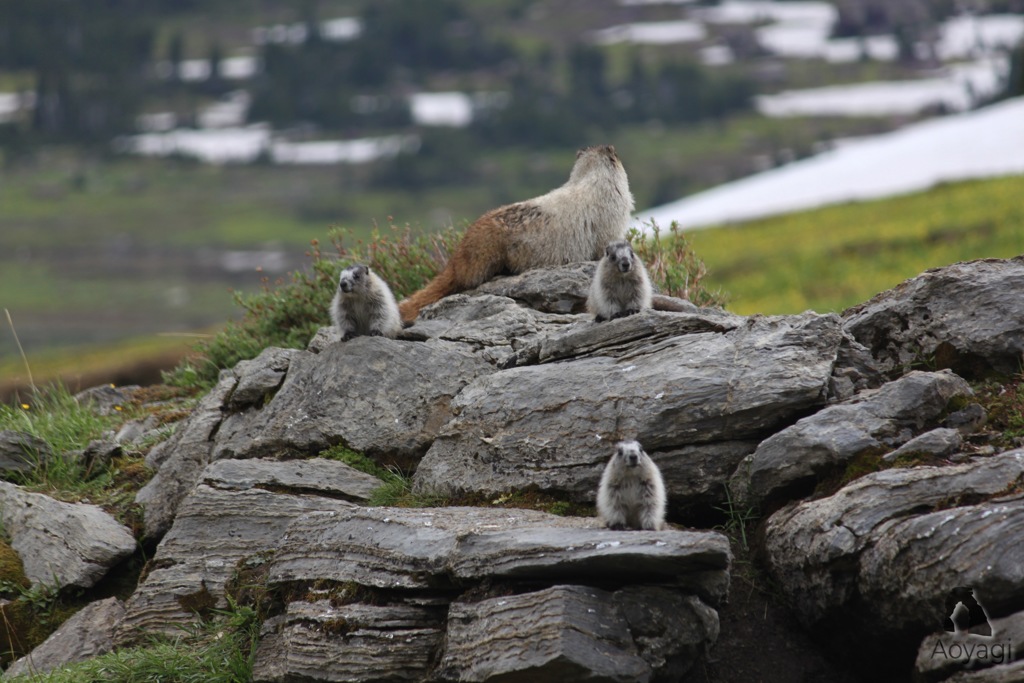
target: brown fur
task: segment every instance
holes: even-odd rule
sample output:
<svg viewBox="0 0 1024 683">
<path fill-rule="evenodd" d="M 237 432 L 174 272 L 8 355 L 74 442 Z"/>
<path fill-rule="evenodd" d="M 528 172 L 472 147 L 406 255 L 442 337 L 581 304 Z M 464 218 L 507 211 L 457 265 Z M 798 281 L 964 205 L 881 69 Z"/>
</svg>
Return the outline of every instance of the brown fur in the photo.
<svg viewBox="0 0 1024 683">
<path fill-rule="evenodd" d="M 601 258 L 607 243 L 625 236 L 634 204 L 625 171 L 612 146 L 598 146 L 580 150 L 567 183 L 540 197 L 497 208 L 484 214 L 469 227 L 443 270 L 423 288 L 400 303 L 400 311 L 403 322 L 413 322 L 422 308 L 450 294 L 474 288 L 500 274 L 522 272 L 530 269 Z"/>
</svg>

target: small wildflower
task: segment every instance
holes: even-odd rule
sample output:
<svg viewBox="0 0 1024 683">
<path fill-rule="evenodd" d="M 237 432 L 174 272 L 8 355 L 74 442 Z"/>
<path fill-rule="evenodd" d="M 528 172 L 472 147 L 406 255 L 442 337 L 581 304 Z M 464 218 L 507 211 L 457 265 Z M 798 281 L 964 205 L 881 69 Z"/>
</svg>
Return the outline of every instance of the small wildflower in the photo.
<svg viewBox="0 0 1024 683">
<path fill-rule="evenodd" d="M 30 410 L 31 407 L 30 404 L 26 403 L 21 403 L 20 406 L 23 410 Z"/>
<path fill-rule="evenodd" d="M 124 408 L 120 405 L 114 405 L 113 408 L 117 411 L 122 411 L 123 409 Z"/>
</svg>

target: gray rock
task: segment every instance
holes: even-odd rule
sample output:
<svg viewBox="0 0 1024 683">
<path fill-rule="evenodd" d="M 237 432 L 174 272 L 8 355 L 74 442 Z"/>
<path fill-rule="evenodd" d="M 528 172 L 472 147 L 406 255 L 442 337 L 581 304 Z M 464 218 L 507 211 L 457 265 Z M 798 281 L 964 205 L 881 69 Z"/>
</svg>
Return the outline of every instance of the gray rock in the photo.
<svg viewBox="0 0 1024 683">
<path fill-rule="evenodd" d="M 607 330 L 606 345 L 579 348 L 587 357 L 562 362 L 509 369 L 478 378 L 463 389 L 451 404 L 456 417 L 445 425 L 417 469 L 414 486 L 420 490 L 454 494 L 469 491 L 493 494 L 530 487 L 584 501 L 593 500 L 602 470 L 617 439 L 637 438 L 660 466 L 663 451 L 693 459 L 698 463 L 688 471 L 680 466 L 677 481 L 692 476 L 709 457 L 702 449 L 718 454 L 727 449 L 732 465 L 750 448 L 737 442 L 755 441 L 825 403 L 828 382 L 842 335 L 837 317 L 809 313 L 798 316 L 741 320 L 734 329 L 732 318 L 700 318 L 683 314 L 649 313 L 600 324 L 585 322 L 585 326 Z M 636 333 L 637 328 L 657 334 L 653 320 L 674 328 L 678 336 L 656 336 L 653 342 Z M 668 490 L 673 505 L 686 505 L 685 489 Z M 701 490 L 723 490 L 724 478 L 706 484 Z"/>
<path fill-rule="evenodd" d="M 33 584 L 60 587 L 91 587 L 108 573 L 109 569 L 135 552 L 136 542 L 130 531 L 97 506 L 61 502 L 42 494 L 28 492 L 10 483 L 0 481 L 0 523 L 11 540 L 11 546 L 21 559 L 26 576 Z"/>
<path fill-rule="evenodd" d="M 219 461 L 208 466 L 202 475 L 201 481 L 222 490 L 241 490 L 260 488 L 275 492 L 309 493 L 356 503 L 367 503 L 374 490 L 384 483 L 378 478 L 355 469 L 344 463 L 326 459 L 314 458 L 303 460 L 279 461 L 260 459 Z"/>
<path fill-rule="evenodd" d="M 583 316 L 550 314 L 523 307 L 510 298 L 484 295 L 455 294 L 423 309 L 415 324 L 401 333 L 401 338 L 424 341 L 437 340 L 461 343 L 478 352 L 487 360 L 502 367 L 517 364 L 517 350 L 529 344 L 541 335 L 579 321 Z"/>
<path fill-rule="evenodd" d="M 1015 488 L 1024 476 L 1024 451 L 1018 450 L 980 459 L 962 465 L 885 470 L 865 476 L 826 498 L 787 506 L 770 517 L 765 524 L 765 552 L 772 576 L 791 600 L 801 621 L 819 632 L 832 631 L 854 643 L 862 638 L 884 648 L 934 630 L 945 618 L 945 596 L 956 586 L 971 586 L 991 617 L 999 618 L 1019 609 L 1019 587 L 1024 581 L 1024 502 L 1018 497 L 998 498 Z"/>
<path fill-rule="evenodd" d="M 671 683 L 682 680 L 695 662 L 706 656 L 708 650 L 718 639 L 720 628 L 718 613 L 695 596 L 686 595 L 657 586 L 643 586 L 633 585 L 614 592 L 613 600 L 625 618 L 640 655 L 652 670 L 652 680 L 656 683 Z"/>
<path fill-rule="evenodd" d="M 630 583 L 669 582 L 695 592 L 706 602 L 715 606 L 727 595 L 730 554 L 727 538 L 714 532 L 660 531 L 617 532 L 598 527 L 595 519 L 565 518 L 527 510 L 471 508 L 406 509 L 400 508 L 354 508 L 346 511 L 313 513 L 297 518 L 290 526 L 286 539 L 271 562 L 268 581 L 270 585 L 321 580 L 339 583 L 351 582 L 380 589 L 433 589 L 458 586 L 473 581 L 504 579 L 558 582 L 564 579 L 618 581 L 628 575 Z"/>
<path fill-rule="evenodd" d="M 112 651 L 114 647 L 113 633 L 125 612 L 123 603 L 115 597 L 90 603 L 67 620 L 52 634 L 29 654 L 13 662 L 2 675 L 5 680 L 19 676 L 44 673 L 62 666 L 86 660 Z"/>
<path fill-rule="evenodd" d="M 963 444 L 963 438 L 960 432 L 956 429 L 941 427 L 926 432 L 913 438 L 895 450 L 882 457 L 884 461 L 893 461 L 900 457 L 907 455 L 922 455 L 944 457 L 957 452 Z"/>
<path fill-rule="evenodd" d="M 184 500 L 171 528 L 157 548 L 152 564 L 153 568 L 127 603 L 127 613 L 118 634 L 118 642 L 130 642 L 142 632 L 173 633 L 178 625 L 193 619 L 196 611 L 226 607 L 223 588 L 242 558 L 273 552 L 279 545 L 289 523 L 297 516 L 315 510 L 341 510 L 354 506 L 349 500 L 359 499 L 367 493 L 371 482 L 344 464 L 320 459 L 299 462 L 274 462 L 255 460 L 216 462 L 207 467 L 198 479 L 198 484 Z"/>
<path fill-rule="evenodd" d="M 135 501 L 144 507 L 145 535 L 150 538 L 159 538 L 170 528 L 180 502 L 192 489 L 206 465 L 210 462 L 214 437 L 221 425 L 224 416 L 223 405 L 238 381 L 230 371 L 223 371 L 215 387 L 199 403 L 192 413 L 170 438 L 154 447 L 146 457 L 146 464 L 157 471 L 153 478 L 136 495 Z"/>
<path fill-rule="evenodd" d="M 481 373 L 492 371 L 493 367 L 463 347 L 453 344 L 433 346 L 376 337 L 359 337 L 347 342 L 331 345 L 318 354 L 299 352 L 292 356 L 287 376 L 279 391 L 265 407 L 231 415 L 218 430 L 212 459 L 311 455 L 338 443 L 372 456 L 407 465 L 414 462 L 426 451 L 439 428 L 451 418 L 450 402 L 465 384 Z"/>
<path fill-rule="evenodd" d="M 987 411 L 979 403 L 970 403 L 962 409 L 951 414 L 943 421 L 942 426 L 956 429 L 964 436 L 969 435 L 981 429 L 987 423 Z"/>
<path fill-rule="evenodd" d="M 80 404 L 89 406 L 97 413 L 101 415 L 110 415 L 114 414 L 124 407 L 130 400 L 132 392 L 140 387 L 136 385 L 117 387 L 112 384 L 104 384 L 84 390 L 74 395 L 75 400 Z"/>
<path fill-rule="evenodd" d="M 232 370 L 238 381 L 227 402 L 227 407 L 232 410 L 240 410 L 253 405 L 261 405 L 267 401 L 280 386 L 283 381 L 291 360 L 299 351 L 295 349 L 290 349 L 270 347 L 262 351 L 256 359 L 240 361 Z"/>
<path fill-rule="evenodd" d="M 39 464 L 44 463 L 53 456 L 53 452 L 47 442 L 28 433 L 11 430 L 1 430 L 0 435 L 0 471 L 7 472 L 29 472 L 35 469 Z"/>
<path fill-rule="evenodd" d="M 119 457 L 123 454 L 123 448 L 119 443 L 99 439 L 91 441 L 83 451 L 82 456 L 88 471 L 93 472 L 109 465 L 114 458 Z"/>
<path fill-rule="evenodd" d="M 341 333 L 334 325 L 320 328 L 307 346 L 308 351 L 315 354 L 320 353 L 329 346 L 341 342 Z"/>
<path fill-rule="evenodd" d="M 444 632 L 444 609 L 405 605 L 333 604 L 329 599 L 312 602 L 290 602 L 284 614 L 269 619 L 264 623 L 253 668 L 253 683 L 281 683 L 287 681 L 336 681 L 396 683 L 403 681 L 425 681 Z"/>
<path fill-rule="evenodd" d="M 596 262 L 579 262 L 558 267 L 532 270 L 517 275 L 494 278 L 468 293 L 490 295 L 513 299 L 535 310 L 551 313 L 585 313 L 589 289 L 596 266 Z"/>
<path fill-rule="evenodd" d="M 1006 260 L 988 259 L 959 263 L 928 271 L 843 313 L 844 327 L 861 343 L 868 347 L 885 372 L 898 372 L 917 363 L 932 363 L 941 368 L 952 368 L 964 377 L 976 377 L 991 371 L 1007 374 L 1018 373 L 1024 346 L 1024 256 Z"/>
<path fill-rule="evenodd" d="M 866 391 L 845 402 L 830 406 L 765 439 L 747 462 L 737 471 L 732 487 L 735 492 L 746 492 L 740 500 L 749 504 L 772 503 L 810 493 L 819 479 L 835 472 L 856 456 L 868 452 L 881 452 L 900 445 L 925 428 L 937 425 L 946 414 L 951 398 L 973 396 L 968 383 L 948 370 L 934 373 L 913 372 L 876 390 Z"/>
<path fill-rule="evenodd" d="M 625 618 L 617 608 L 610 593 L 598 589 L 578 586 L 556 586 L 541 591 L 469 602 L 456 601 L 450 606 L 447 638 L 437 677 L 442 681 L 482 683 L 486 681 L 518 678 L 539 683 L 571 681 L 645 682 L 651 679 L 651 669 L 638 653 Z"/>
<path fill-rule="evenodd" d="M 659 344 L 680 336 L 707 333 L 723 334 L 736 329 L 744 324 L 745 318 L 717 313 L 713 315 L 659 312 L 648 310 L 639 314 L 599 324 L 588 318 L 583 322 L 537 340 L 537 362 L 549 362 L 568 359 L 576 359 L 596 355 L 619 357 L 636 351 L 640 344 L 658 349 Z"/>
</svg>

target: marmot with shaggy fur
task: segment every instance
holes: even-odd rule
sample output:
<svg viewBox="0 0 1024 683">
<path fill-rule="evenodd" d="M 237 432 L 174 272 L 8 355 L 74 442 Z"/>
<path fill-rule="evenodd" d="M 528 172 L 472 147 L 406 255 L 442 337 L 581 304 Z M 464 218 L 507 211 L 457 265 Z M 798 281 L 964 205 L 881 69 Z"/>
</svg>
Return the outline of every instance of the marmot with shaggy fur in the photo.
<svg viewBox="0 0 1024 683">
<path fill-rule="evenodd" d="M 645 452 L 637 441 L 622 441 L 616 445 L 616 451 L 604 469 L 597 496 L 597 507 L 600 518 L 610 529 L 623 529 L 662 530 L 664 526 L 666 496 L 662 476 L 657 466 Z"/>
<path fill-rule="evenodd" d="M 587 302 L 587 309 L 594 315 L 597 322 L 615 319 L 635 314 L 652 307 L 652 289 L 649 277 L 643 263 L 626 240 L 617 240 L 607 245 L 604 258 L 598 264 L 591 286 Z"/>
<path fill-rule="evenodd" d="M 533 268 L 548 267 L 601 258 L 608 242 L 625 238 L 634 204 L 625 170 L 612 145 L 581 148 L 566 184 L 542 196 L 497 208 L 483 215 L 470 225 L 445 267 L 432 281 L 400 304 L 401 319 L 406 322 L 414 321 L 421 308 L 451 294 L 474 288 L 500 274 L 517 274 Z"/>
<path fill-rule="evenodd" d="M 331 320 L 341 333 L 343 341 L 363 335 L 394 337 L 402 327 L 397 303 L 387 283 L 370 270 L 367 265 L 357 264 L 345 268 L 340 275 L 337 289 L 330 307 Z"/>
</svg>

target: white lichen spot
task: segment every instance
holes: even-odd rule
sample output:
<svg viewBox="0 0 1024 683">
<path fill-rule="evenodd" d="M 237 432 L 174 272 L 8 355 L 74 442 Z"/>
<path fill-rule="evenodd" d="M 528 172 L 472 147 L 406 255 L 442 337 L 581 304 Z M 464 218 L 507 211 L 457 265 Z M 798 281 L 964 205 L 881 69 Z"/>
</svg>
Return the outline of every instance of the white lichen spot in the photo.
<svg viewBox="0 0 1024 683">
<path fill-rule="evenodd" d="M 659 400 L 663 398 L 664 396 L 664 392 L 658 392 L 654 397 L 654 398 Z"/>
<path fill-rule="evenodd" d="M 659 540 L 660 541 L 656 541 L 654 545 L 657 547 L 666 546 L 667 546 L 667 543 Z"/>
<path fill-rule="evenodd" d="M 600 550 L 617 547 L 621 545 L 621 541 L 610 541 L 608 542 L 604 542 L 598 543 L 595 547 L 595 549 Z"/>
<path fill-rule="evenodd" d="M 385 523 L 389 523 L 391 522 L 391 518 L 390 517 L 386 517 L 381 520 Z"/>
<path fill-rule="evenodd" d="M 621 372 L 624 373 L 630 372 L 636 369 L 636 365 L 631 365 L 622 369 Z"/>
<path fill-rule="evenodd" d="M 505 606 L 507 603 L 508 602 L 504 600 L 497 602 L 498 606 Z"/>
<path fill-rule="evenodd" d="M 432 527 L 432 520 L 425 520 L 424 523 L 424 525 L 428 527 Z"/>
<path fill-rule="evenodd" d="M 602 437 L 600 434 L 596 434 L 594 435 L 596 439 L 596 440 L 600 441 L 604 439 Z"/>
</svg>

